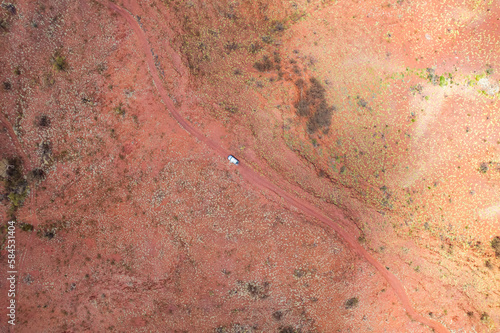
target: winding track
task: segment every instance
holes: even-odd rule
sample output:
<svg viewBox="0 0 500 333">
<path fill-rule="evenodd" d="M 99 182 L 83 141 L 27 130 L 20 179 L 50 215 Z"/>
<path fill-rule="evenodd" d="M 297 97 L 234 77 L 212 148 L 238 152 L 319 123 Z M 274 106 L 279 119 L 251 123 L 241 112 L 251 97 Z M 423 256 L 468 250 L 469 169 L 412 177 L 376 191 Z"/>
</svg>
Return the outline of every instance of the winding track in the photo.
<svg viewBox="0 0 500 333">
<path fill-rule="evenodd" d="M 440 333 L 449 333 L 449 330 L 440 323 L 425 317 L 416 312 L 411 303 L 401 282 L 361 246 L 355 238 L 344 230 L 341 226 L 325 215 L 316 207 L 309 202 L 295 198 L 265 179 L 250 168 L 244 164 L 240 163 L 239 168 L 241 175 L 249 182 L 271 191 L 277 194 L 289 203 L 305 213 L 319 220 L 330 227 L 359 255 L 364 258 L 379 271 L 396 293 L 402 305 L 411 319 L 426 325 Z M 164 103 L 167 107 L 171 114 L 185 130 L 219 154 L 225 158 L 230 154 L 217 143 L 204 135 L 186 121 L 178 112 L 163 85 L 158 72 L 155 66 L 155 62 L 146 36 L 133 15 L 125 9 L 113 3 L 107 2 L 108 7 L 119 14 L 124 17 L 136 35 L 146 57 L 148 67 L 156 87 Z M 177 71 L 186 79 L 187 75 L 180 65 L 180 56 L 173 54 L 173 61 Z M 337 211 L 335 219 L 344 219 L 341 213 Z"/>
</svg>

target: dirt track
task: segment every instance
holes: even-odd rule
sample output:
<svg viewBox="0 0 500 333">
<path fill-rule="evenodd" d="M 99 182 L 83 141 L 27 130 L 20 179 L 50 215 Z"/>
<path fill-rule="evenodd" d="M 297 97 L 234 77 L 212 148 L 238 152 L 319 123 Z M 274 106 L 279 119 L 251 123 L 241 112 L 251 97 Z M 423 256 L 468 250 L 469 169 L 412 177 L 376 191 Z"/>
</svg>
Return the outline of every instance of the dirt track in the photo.
<svg viewBox="0 0 500 333">
<path fill-rule="evenodd" d="M 399 300 L 409 316 L 413 319 L 432 328 L 437 332 L 450 332 L 441 323 L 424 317 L 416 312 L 412 306 L 403 286 L 400 281 L 362 247 L 356 239 L 331 219 L 323 214 L 313 205 L 303 200 L 296 199 L 259 175 L 243 163 L 240 163 L 239 169 L 243 177 L 251 183 L 276 193 L 286 201 L 310 216 L 316 218 L 336 231 L 354 251 L 364 258 L 377 269 L 390 285 L 398 296 Z M 158 72 L 154 64 L 154 59 L 151 53 L 151 49 L 144 32 L 131 13 L 124 9 L 112 3 L 108 3 L 108 7 L 123 16 L 136 35 L 146 57 L 148 67 L 156 87 L 164 103 L 172 115 L 186 131 L 208 146 L 224 158 L 231 153 L 226 151 L 218 144 L 205 136 L 187 122 L 178 112 L 163 85 Z M 184 77 L 186 75 L 180 66 L 180 59 L 178 55 L 174 55 L 174 66 L 177 66 L 176 70 Z M 343 219 L 342 212 L 338 211 L 335 217 L 337 219 Z"/>
</svg>

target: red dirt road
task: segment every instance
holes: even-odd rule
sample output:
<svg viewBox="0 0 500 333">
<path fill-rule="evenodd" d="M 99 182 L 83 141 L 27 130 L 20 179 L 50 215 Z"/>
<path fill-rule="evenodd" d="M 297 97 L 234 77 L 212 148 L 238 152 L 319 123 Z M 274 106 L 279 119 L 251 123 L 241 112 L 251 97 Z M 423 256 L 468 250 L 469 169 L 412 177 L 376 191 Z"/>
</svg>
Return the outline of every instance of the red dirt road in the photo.
<svg viewBox="0 0 500 333">
<path fill-rule="evenodd" d="M 305 213 L 319 220 L 330 227 L 338 233 L 352 249 L 377 269 L 390 285 L 398 296 L 403 307 L 412 319 L 428 326 L 438 332 L 450 332 L 441 323 L 424 317 L 416 312 L 412 306 L 403 286 L 399 280 L 361 246 L 358 241 L 330 218 L 321 213 L 317 208 L 308 202 L 293 197 L 276 186 L 261 176 L 244 164 L 240 164 L 239 169 L 243 177 L 251 183 L 271 191 L 277 194 L 289 203 Z M 112 3 L 108 3 L 108 7 L 124 17 L 137 36 L 145 54 L 150 73 L 161 97 L 171 114 L 185 130 L 207 145 L 217 153 L 225 158 L 229 153 L 218 144 L 201 133 L 187 122 L 179 113 L 176 109 L 166 90 L 163 86 L 158 72 L 154 64 L 154 60 L 151 49 L 144 32 L 131 13 L 124 9 Z M 335 218 L 340 220 L 344 219 L 341 212 L 337 211 Z M 174 64 L 178 72 L 185 75 L 178 64 Z M 173 61 L 177 63 L 180 61 Z"/>
</svg>

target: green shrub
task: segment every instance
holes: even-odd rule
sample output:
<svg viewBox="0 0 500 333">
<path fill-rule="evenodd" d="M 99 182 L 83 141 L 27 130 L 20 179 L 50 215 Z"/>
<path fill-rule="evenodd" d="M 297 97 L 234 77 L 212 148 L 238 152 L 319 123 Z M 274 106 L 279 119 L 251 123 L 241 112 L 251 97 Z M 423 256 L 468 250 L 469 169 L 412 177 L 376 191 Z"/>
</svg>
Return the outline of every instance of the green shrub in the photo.
<svg viewBox="0 0 500 333">
<path fill-rule="evenodd" d="M 67 70 L 68 68 L 68 64 L 65 58 L 66 57 L 64 57 L 60 55 L 55 55 L 52 59 L 52 64 L 54 69 L 59 72 L 63 72 Z"/>
</svg>

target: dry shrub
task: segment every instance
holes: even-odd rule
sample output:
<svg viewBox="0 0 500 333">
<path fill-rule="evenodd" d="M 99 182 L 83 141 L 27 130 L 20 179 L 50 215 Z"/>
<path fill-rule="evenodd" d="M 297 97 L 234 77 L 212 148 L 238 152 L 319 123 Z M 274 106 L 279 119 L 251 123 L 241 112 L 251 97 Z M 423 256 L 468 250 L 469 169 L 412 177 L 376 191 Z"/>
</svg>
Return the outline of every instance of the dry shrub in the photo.
<svg viewBox="0 0 500 333">
<path fill-rule="evenodd" d="M 254 67 L 255 68 L 259 71 L 262 72 L 271 71 L 269 70 L 273 69 L 273 64 L 271 60 L 270 60 L 268 56 L 263 56 L 262 60 L 259 62 L 255 62 Z"/>
<path fill-rule="evenodd" d="M 307 124 L 307 129 L 311 134 L 320 129 L 327 130 L 331 124 L 331 116 L 336 107 L 328 105 L 325 98 L 325 93 L 326 91 L 319 81 L 314 78 L 310 78 L 310 85 L 304 96 L 303 91 L 306 85 L 305 81 L 299 78 L 294 84 L 300 89 L 300 94 L 299 101 L 295 103 L 295 107 L 299 116 L 304 117 L 309 117 Z"/>
</svg>

